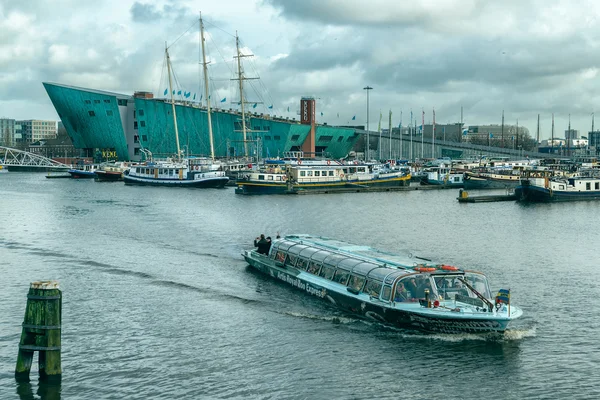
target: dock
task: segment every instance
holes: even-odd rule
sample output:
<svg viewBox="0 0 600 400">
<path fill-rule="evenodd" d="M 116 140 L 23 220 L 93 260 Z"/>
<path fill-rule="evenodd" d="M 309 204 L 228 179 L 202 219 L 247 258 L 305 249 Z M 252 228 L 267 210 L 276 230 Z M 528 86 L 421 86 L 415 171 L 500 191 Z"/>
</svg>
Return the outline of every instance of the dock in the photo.
<svg viewBox="0 0 600 400">
<path fill-rule="evenodd" d="M 468 203 L 489 202 L 512 201 L 517 201 L 517 197 L 514 193 L 509 193 L 502 195 L 492 195 L 476 196 L 470 197 L 467 192 L 461 189 L 459 193 L 459 197 L 456 199 L 461 203 Z"/>
</svg>

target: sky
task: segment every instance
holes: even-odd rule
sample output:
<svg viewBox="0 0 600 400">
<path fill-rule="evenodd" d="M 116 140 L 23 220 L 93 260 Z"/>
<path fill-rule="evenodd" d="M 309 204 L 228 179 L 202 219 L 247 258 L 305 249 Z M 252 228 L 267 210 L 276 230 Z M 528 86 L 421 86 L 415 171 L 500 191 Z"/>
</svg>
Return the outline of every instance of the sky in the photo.
<svg viewBox="0 0 600 400">
<path fill-rule="evenodd" d="M 0 0 L 0 117 L 20 119 L 59 119 L 42 85 L 43 81 L 131 94 L 136 90 L 151 91 L 161 98 L 168 85 L 164 59 L 166 42 L 173 67 L 174 89 L 200 94 L 203 86 L 200 64 L 199 11 L 205 23 L 211 102 L 218 107 L 236 108 L 239 101 L 235 78 L 235 32 L 239 34 L 242 54 L 254 57 L 243 57 L 245 76 L 261 78 L 246 81 L 245 96 L 250 110 L 297 118 L 302 95 L 317 98 L 317 121 L 332 124 L 367 124 L 367 85 L 373 88 L 369 94 L 369 127 L 376 131 L 381 114 L 386 128 L 390 109 L 394 126 L 409 124 L 410 113 L 420 121 L 424 109 L 426 123 L 431 123 L 434 108 L 437 124 L 460 122 L 462 106 L 464 124 L 500 124 L 503 109 L 506 123 L 527 127 L 534 137 L 540 113 L 541 139 L 551 136 L 551 114 L 555 114 L 555 136 L 564 136 L 570 115 L 572 129 L 579 129 L 584 136 L 591 128 L 593 111 L 600 111 L 600 3 L 592 1 L 534 0 L 506 0 L 499 2 L 476 0 L 304 0 L 138 1 L 116 0 Z"/>
</svg>

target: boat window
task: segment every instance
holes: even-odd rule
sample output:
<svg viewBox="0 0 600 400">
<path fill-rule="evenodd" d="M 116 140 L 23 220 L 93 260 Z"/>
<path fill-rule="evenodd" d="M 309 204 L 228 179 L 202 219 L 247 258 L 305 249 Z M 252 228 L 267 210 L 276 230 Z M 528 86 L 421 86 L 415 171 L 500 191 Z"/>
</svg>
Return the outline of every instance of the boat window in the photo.
<svg viewBox="0 0 600 400">
<path fill-rule="evenodd" d="M 303 257 L 310 259 L 313 254 L 319 251 L 320 250 L 311 247 L 307 247 L 301 251 L 300 254 Z"/>
<path fill-rule="evenodd" d="M 391 296 L 391 286 L 387 286 L 387 285 L 383 287 L 383 290 L 381 295 L 381 299 L 387 301 L 389 301 Z"/>
<path fill-rule="evenodd" d="M 334 176 L 334 171 L 328 171 L 328 175 L 330 176 Z"/>
<path fill-rule="evenodd" d="M 367 262 L 363 262 L 353 267 L 352 272 L 354 274 L 356 274 L 366 276 L 370 271 L 379 267 L 377 264 Z"/>
<path fill-rule="evenodd" d="M 396 272 L 396 270 L 389 268 L 380 267 L 378 268 L 370 271 L 367 276 L 367 279 L 371 280 L 373 279 L 383 281 L 387 275 L 388 276 L 391 272 Z"/>
<path fill-rule="evenodd" d="M 300 254 L 301 251 L 307 248 L 307 246 L 303 245 L 299 245 L 297 244 L 292 246 L 288 249 L 288 253 L 296 255 Z"/>
<path fill-rule="evenodd" d="M 346 258 L 348 257 L 337 254 L 330 254 L 324 261 L 323 259 L 323 263 L 337 268 L 337 264 L 342 260 L 348 259 Z"/>
<path fill-rule="evenodd" d="M 297 261 L 296 268 L 297 268 L 301 269 L 306 270 L 306 268 L 308 264 L 308 260 L 299 257 Z"/>
<path fill-rule="evenodd" d="M 371 296 L 375 297 L 379 297 L 382 285 L 382 281 L 372 280 L 368 280 L 363 290 L 363 292 L 364 292 Z"/>
<path fill-rule="evenodd" d="M 306 171 L 308 177 L 312 177 L 313 175 L 313 171 Z"/>
<path fill-rule="evenodd" d="M 283 251 L 277 251 L 275 259 L 276 261 L 283 262 L 285 261 L 286 255 Z"/>
<path fill-rule="evenodd" d="M 330 254 L 329 252 L 325 251 L 318 251 L 311 256 L 311 260 L 321 262 L 327 258 Z"/>
<path fill-rule="evenodd" d="M 265 176 L 263 175 L 258 175 L 258 179 L 260 180 L 264 180 L 265 178 Z"/>
<path fill-rule="evenodd" d="M 273 180 L 273 175 L 268 175 L 267 178 L 269 180 Z"/>
<path fill-rule="evenodd" d="M 172 176 L 173 176 L 173 170 L 169 170 L 169 175 Z"/>
<path fill-rule="evenodd" d="M 349 280 L 348 287 L 349 287 L 357 291 L 361 290 L 365 282 L 365 278 L 355 275 L 351 275 Z"/>
<path fill-rule="evenodd" d="M 346 281 L 347 282 L 350 275 L 348 272 L 341 270 L 337 270 L 335 274 L 333 279 L 334 281 L 343 284 L 341 285 L 346 285 Z"/>
<path fill-rule="evenodd" d="M 314 171 L 314 175 L 315 177 L 319 177 L 320 175 L 320 171 Z"/>
<path fill-rule="evenodd" d="M 321 266 L 320 263 L 314 261 L 310 261 L 308 267 L 307 272 L 317 275 Z"/>
<path fill-rule="evenodd" d="M 362 260 L 359 260 L 351 258 L 347 258 L 338 263 L 338 267 L 339 269 L 343 269 L 348 271 L 352 271 L 353 267 L 358 264 L 362 263 Z"/>
<path fill-rule="evenodd" d="M 491 293 L 487 279 L 483 274 L 473 272 L 465 273 L 465 280 L 479 293 L 486 298 L 490 299 L 492 298 Z"/>
<path fill-rule="evenodd" d="M 595 182 L 595 190 L 600 190 L 600 182 Z"/>
<path fill-rule="evenodd" d="M 586 190 L 591 190 L 591 183 L 587 182 L 586 183 Z"/>
<path fill-rule="evenodd" d="M 323 265 L 319 274 L 319 276 L 320 276 L 331 281 L 333 277 L 335 272 L 335 268 L 332 267 L 327 265 Z"/>
<path fill-rule="evenodd" d="M 564 185 L 559 185 L 559 190 L 564 190 Z"/>
<path fill-rule="evenodd" d="M 302 177 L 306 176 L 305 171 L 300 171 L 300 176 Z"/>
<path fill-rule="evenodd" d="M 285 261 L 285 265 L 288 266 L 294 266 L 296 262 L 297 258 L 298 257 L 288 254 L 286 259 Z"/>
<path fill-rule="evenodd" d="M 392 272 L 386 276 L 385 281 L 386 284 L 391 284 L 397 277 L 402 275 L 406 273 L 405 272 L 397 271 L 393 272 Z"/>
</svg>

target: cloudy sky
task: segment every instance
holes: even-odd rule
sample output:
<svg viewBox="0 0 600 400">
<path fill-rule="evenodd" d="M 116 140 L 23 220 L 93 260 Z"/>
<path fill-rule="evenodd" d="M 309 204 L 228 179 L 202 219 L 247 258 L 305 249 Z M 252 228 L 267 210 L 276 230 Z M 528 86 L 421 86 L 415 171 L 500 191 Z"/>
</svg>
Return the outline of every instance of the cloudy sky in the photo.
<svg viewBox="0 0 600 400">
<path fill-rule="evenodd" d="M 437 123 L 458 122 L 462 105 L 466 124 L 500 123 L 503 109 L 507 125 L 518 121 L 535 135 L 537 114 L 541 114 L 541 138 L 550 136 L 551 116 L 554 112 L 557 137 L 567 128 L 569 113 L 572 127 L 586 133 L 591 127 L 592 112 L 598 111 L 600 118 L 600 20 L 600 3 L 591 1 L 533 0 L 486 1 L 482 0 L 302 0 L 140 1 L 117 0 L 0 0 L 0 117 L 23 119 L 59 119 L 41 83 L 46 81 L 125 93 L 146 89 L 161 97 L 167 85 L 163 49 L 168 42 L 178 89 L 200 93 L 198 14 L 201 10 L 205 21 L 210 68 L 211 98 L 228 98 L 221 106 L 234 107 L 230 102 L 236 99 L 234 72 L 235 34 L 238 30 L 244 54 L 255 54 L 245 65 L 246 75 L 261 78 L 248 83 L 247 100 L 261 102 L 254 111 L 266 112 L 272 103 L 275 115 L 296 116 L 301 96 L 316 96 L 319 122 L 347 124 L 354 114 L 361 125 L 366 122 L 366 84 L 374 88 L 370 94 L 370 126 L 376 130 L 381 109 L 386 127 L 388 109 L 393 111 L 393 125 L 407 124 L 411 111 L 420 120 L 423 108 L 429 123 L 435 107 Z"/>
</svg>

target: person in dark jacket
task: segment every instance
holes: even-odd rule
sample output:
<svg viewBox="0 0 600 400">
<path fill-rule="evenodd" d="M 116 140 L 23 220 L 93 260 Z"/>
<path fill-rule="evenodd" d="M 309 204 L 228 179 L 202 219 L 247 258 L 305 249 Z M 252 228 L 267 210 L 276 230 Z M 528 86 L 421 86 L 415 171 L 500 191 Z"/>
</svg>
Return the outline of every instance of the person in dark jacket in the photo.
<svg viewBox="0 0 600 400">
<path fill-rule="evenodd" d="M 261 234 L 259 238 L 258 236 L 254 241 L 254 246 L 258 248 L 258 253 L 267 255 L 270 247 L 270 243 L 265 238 L 264 234 Z"/>
</svg>

